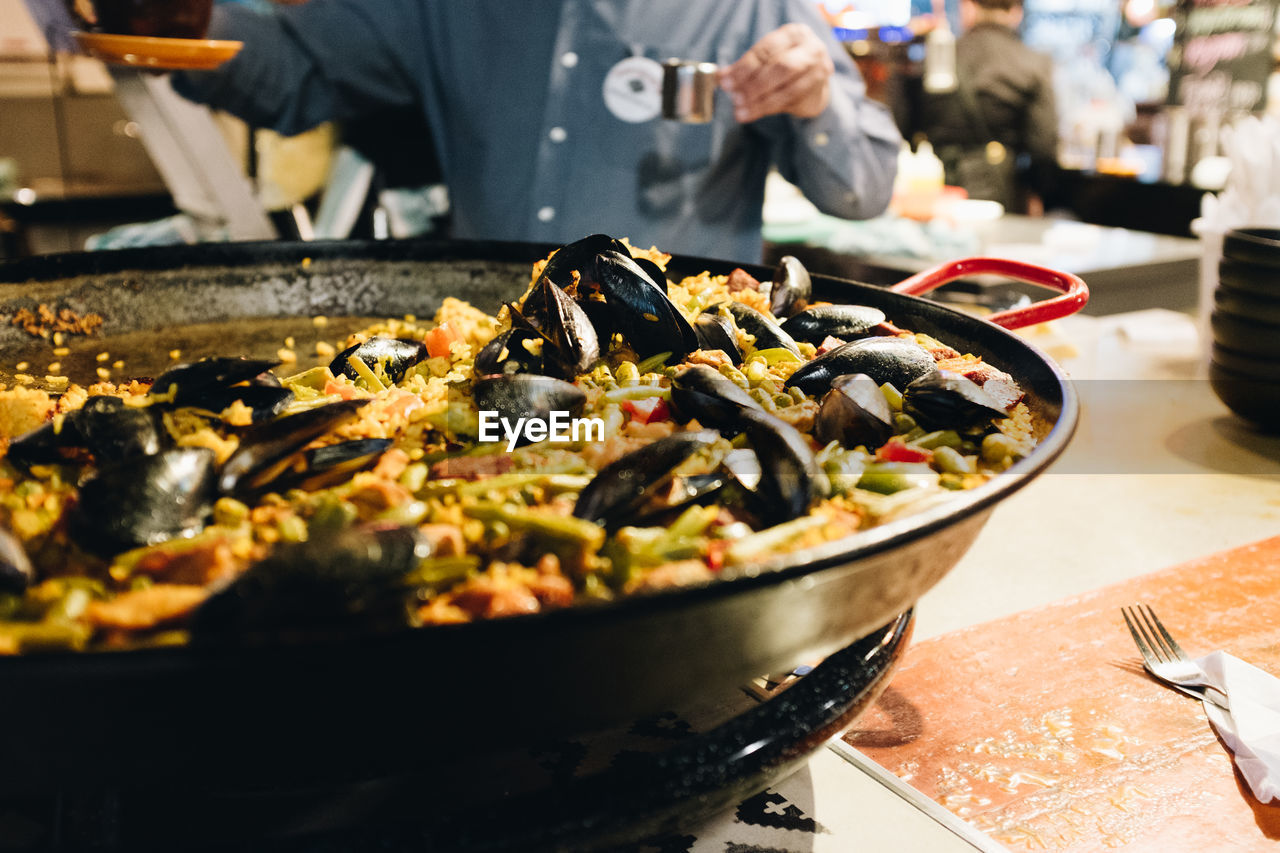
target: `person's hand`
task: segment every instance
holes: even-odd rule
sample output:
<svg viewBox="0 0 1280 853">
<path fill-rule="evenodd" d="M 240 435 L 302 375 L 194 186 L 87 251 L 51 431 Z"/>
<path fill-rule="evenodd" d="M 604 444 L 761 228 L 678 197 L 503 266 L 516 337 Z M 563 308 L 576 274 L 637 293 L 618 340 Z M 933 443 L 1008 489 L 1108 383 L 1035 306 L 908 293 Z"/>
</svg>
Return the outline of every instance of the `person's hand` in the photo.
<svg viewBox="0 0 1280 853">
<path fill-rule="evenodd" d="M 774 114 L 784 113 L 803 118 L 816 117 L 827 108 L 830 98 L 830 79 L 834 72 L 834 63 L 825 45 L 807 25 L 791 23 L 765 35 L 737 61 L 719 71 L 719 84 L 732 99 L 737 121 L 747 123 Z"/>
</svg>

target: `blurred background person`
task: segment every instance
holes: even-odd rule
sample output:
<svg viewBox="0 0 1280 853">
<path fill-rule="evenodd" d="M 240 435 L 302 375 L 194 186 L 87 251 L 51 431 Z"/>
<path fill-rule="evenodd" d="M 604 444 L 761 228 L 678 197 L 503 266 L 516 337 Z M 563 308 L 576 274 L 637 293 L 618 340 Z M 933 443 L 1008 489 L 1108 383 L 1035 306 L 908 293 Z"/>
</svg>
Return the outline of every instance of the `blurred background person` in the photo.
<svg viewBox="0 0 1280 853">
<path fill-rule="evenodd" d="M 243 52 L 217 71 L 175 74 L 175 88 L 187 97 L 233 113 L 251 124 L 291 134 L 331 119 L 352 127 L 365 117 L 409 109 L 421 114 L 431 139 L 408 135 L 387 142 L 408 153 L 435 151 L 450 198 L 453 237 L 557 243 L 602 231 L 674 252 L 753 261 L 762 255 L 761 213 L 766 175 L 775 167 L 824 212 L 853 220 L 881 214 L 890 199 L 901 137 L 886 107 L 867 98 L 863 79 L 808 0 L 725 4 L 707 0 L 506 2 L 432 3 L 425 0 L 313 0 L 264 15 L 242 5 L 217 6 L 208 37 L 244 40 Z M 661 61 L 671 57 L 718 63 L 721 89 L 714 118 L 707 124 L 685 124 L 661 119 Z"/>
<path fill-rule="evenodd" d="M 1040 214 L 1054 193 L 1060 123 L 1055 106 L 1053 61 L 1023 44 L 1017 32 L 1023 16 L 1022 0 L 961 0 L 959 9 L 962 32 L 955 44 L 957 85 L 954 91 L 924 94 L 920 128 L 944 164 L 947 184 L 965 188 L 970 197 L 998 201 L 1010 212 Z"/>
</svg>

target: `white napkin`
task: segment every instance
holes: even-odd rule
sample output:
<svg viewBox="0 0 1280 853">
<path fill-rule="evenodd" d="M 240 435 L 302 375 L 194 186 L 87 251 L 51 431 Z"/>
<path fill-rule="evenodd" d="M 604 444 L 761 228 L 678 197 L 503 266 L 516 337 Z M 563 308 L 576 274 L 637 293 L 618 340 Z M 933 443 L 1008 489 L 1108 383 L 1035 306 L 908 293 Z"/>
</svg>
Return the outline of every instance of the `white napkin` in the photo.
<svg viewBox="0 0 1280 853">
<path fill-rule="evenodd" d="M 1236 764 L 1256 798 L 1263 803 L 1280 797 L 1280 679 L 1227 653 L 1218 650 L 1197 660 L 1210 681 L 1227 695 L 1232 709 L 1228 712 L 1205 700 L 1203 705 L 1213 727 L 1234 754 Z"/>
</svg>

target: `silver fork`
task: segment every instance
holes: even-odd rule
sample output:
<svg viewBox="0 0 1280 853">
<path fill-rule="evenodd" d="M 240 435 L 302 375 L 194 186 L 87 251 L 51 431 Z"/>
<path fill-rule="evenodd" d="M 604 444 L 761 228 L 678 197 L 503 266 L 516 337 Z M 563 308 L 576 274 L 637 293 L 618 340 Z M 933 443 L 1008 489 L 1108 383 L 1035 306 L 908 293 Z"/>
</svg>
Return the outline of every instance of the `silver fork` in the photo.
<svg viewBox="0 0 1280 853">
<path fill-rule="evenodd" d="M 1206 674 L 1182 649 L 1173 639 L 1148 605 L 1139 605 L 1122 608 L 1122 614 L 1143 659 L 1145 669 L 1159 680 L 1197 699 L 1203 699 L 1225 710 L 1229 710 L 1229 703 L 1226 695 L 1219 689 L 1209 684 Z"/>
</svg>

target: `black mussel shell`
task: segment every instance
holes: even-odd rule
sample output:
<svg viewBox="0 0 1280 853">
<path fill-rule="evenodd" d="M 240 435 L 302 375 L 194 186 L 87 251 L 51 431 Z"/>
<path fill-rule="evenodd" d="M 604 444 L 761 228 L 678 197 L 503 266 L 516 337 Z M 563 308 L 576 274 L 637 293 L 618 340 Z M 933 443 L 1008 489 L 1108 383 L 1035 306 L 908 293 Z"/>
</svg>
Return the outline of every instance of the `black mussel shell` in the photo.
<svg viewBox="0 0 1280 853">
<path fill-rule="evenodd" d="M 347 481 L 356 473 L 373 468 L 384 453 L 394 442 L 390 439 L 354 439 L 310 450 L 303 453 L 298 467 L 290 469 L 265 486 L 271 491 L 283 493 L 291 489 L 301 489 L 311 491 L 333 487 Z"/>
<path fill-rule="evenodd" d="M 863 374 L 851 374 L 838 377 L 832 382 L 831 388 L 822 399 L 820 408 L 815 420 L 814 435 L 823 444 L 834 441 L 849 449 L 861 445 L 873 450 L 885 443 L 895 433 L 893 414 L 883 393 L 873 379 Z"/>
<path fill-rule="evenodd" d="M 761 477 L 752 509 L 768 525 L 778 524 L 805 515 L 819 491 L 819 471 L 807 438 L 791 425 L 764 411 L 744 410 L 742 414 L 743 428 L 760 463 Z"/>
<path fill-rule="evenodd" d="M 936 362 L 930 353 L 914 341 L 893 337 L 871 337 L 850 342 L 824 353 L 798 369 L 786 383 L 788 387 L 797 387 L 811 396 L 818 397 L 824 395 L 838 376 L 856 373 L 866 374 L 878 384 L 889 383 L 901 390 L 912 381 L 936 369 Z"/>
<path fill-rule="evenodd" d="M 358 633 L 402 628 L 410 625 L 408 589 L 402 580 L 432 553 L 430 544 L 417 530 L 407 527 L 371 528 L 347 528 L 300 543 L 282 545 L 208 598 L 193 615 L 191 626 L 193 642 L 251 642 L 349 632 Z"/>
<path fill-rule="evenodd" d="M 248 407 L 251 413 L 251 423 L 258 423 L 271 420 L 281 415 L 295 398 L 294 393 L 289 389 L 280 385 L 266 384 L 255 384 L 240 385 L 219 389 L 209 389 L 201 395 L 199 407 L 215 414 L 219 413 L 238 402 Z"/>
<path fill-rule="evenodd" d="M 739 328 L 755 337 L 754 347 L 756 351 L 775 348 L 784 348 L 799 356 L 800 352 L 795 340 L 775 321 L 750 306 L 737 302 L 733 302 L 728 305 L 728 310 Z"/>
<path fill-rule="evenodd" d="M 579 297 L 596 288 L 598 276 L 596 269 L 597 257 L 606 252 L 616 252 L 630 258 L 630 251 L 623 242 L 605 234 L 593 234 L 563 246 L 554 253 L 544 268 L 542 275 L 561 288 L 568 288 L 573 282 L 573 271 L 579 272 Z"/>
<path fill-rule="evenodd" d="M 242 436 L 239 446 L 222 466 L 218 479 L 219 491 L 224 494 L 253 497 L 272 489 L 274 481 L 297 461 L 306 445 L 325 433 L 354 418 L 368 400 L 350 400 L 336 402 L 303 411 L 252 427 Z"/>
<path fill-rule="evenodd" d="M 719 313 L 704 311 L 695 318 L 693 325 L 700 349 L 707 350 L 722 350 L 736 366 L 743 362 L 743 355 L 738 346 L 734 328 L 730 320 Z"/>
<path fill-rule="evenodd" d="M 658 264 L 647 258 L 643 257 L 632 257 L 635 262 L 664 293 L 669 292 L 669 282 L 664 271 Z"/>
<path fill-rule="evenodd" d="M 172 395 L 173 405 L 201 405 L 202 395 L 212 389 L 219 389 L 256 379 L 277 366 L 280 362 L 236 357 L 211 357 L 192 363 L 176 365 L 167 370 L 155 379 L 149 392 L 150 396 Z M 260 381 L 265 383 L 274 380 L 273 375 L 270 380 L 265 377 Z"/>
<path fill-rule="evenodd" d="M 474 368 L 477 375 L 494 375 L 518 373 L 542 373 L 543 361 L 541 354 L 535 354 L 525 347 L 525 342 L 543 340 L 541 334 L 530 329 L 514 327 L 491 339 L 475 356 Z"/>
<path fill-rule="evenodd" d="M 154 414 L 149 407 L 133 407 L 126 405 L 121 398 L 103 395 L 89 397 L 80 409 L 70 415 L 83 447 L 92 453 L 98 465 L 145 455 L 153 455 L 161 451 L 163 439 Z"/>
<path fill-rule="evenodd" d="M 671 401 L 678 420 L 683 423 L 696 418 L 703 425 L 730 435 L 741 430 L 740 415 L 744 409 L 761 409 L 761 405 L 743 389 L 714 369 L 706 365 L 694 365 L 682 371 L 671 380 Z"/>
<path fill-rule="evenodd" d="M 885 314 L 879 309 L 869 306 L 842 304 L 832 304 L 810 307 L 792 316 L 782 324 L 782 328 L 795 339 L 818 345 L 829 336 L 841 339 L 846 342 L 872 334 L 872 330 L 885 321 Z"/>
<path fill-rule="evenodd" d="M 663 288 L 653 281 L 630 257 L 614 252 L 604 252 L 596 259 L 601 288 L 619 331 L 642 359 L 665 352 L 672 353 L 673 360 L 679 360 L 699 346 L 694 329 L 667 296 Z"/>
<path fill-rule="evenodd" d="M 0 593 L 20 594 L 35 582 L 35 570 L 21 542 L 8 530 L 0 529 Z"/>
<path fill-rule="evenodd" d="M 580 415 L 586 404 L 586 393 L 572 383 L 548 376 L 529 374 L 481 377 L 475 381 L 472 393 L 478 412 L 496 412 L 497 416 L 513 422 L 519 418 L 549 421 L 553 412 L 567 412 L 571 417 Z M 527 437 L 522 434 L 518 443 L 528 443 Z"/>
<path fill-rule="evenodd" d="M 543 277 L 528 295 L 522 311 L 510 306 L 513 325 L 525 324 L 542 335 L 552 349 L 549 353 L 544 346 L 543 355 L 544 366 L 554 362 L 566 378 L 572 378 L 585 371 L 600 357 L 600 340 L 590 318 L 581 306 L 547 279 Z"/>
<path fill-rule="evenodd" d="M 1008 417 L 1008 412 L 994 397 L 971 380 L 957 373 L 936 369 L 908 384 L 903 391 L 903 410 L 923 426 L 932 429 L 947 429 L 966 430 L 989 426 L 994 420 Z"/>
<path fill-rule="evenodd" d="M 68 513 L 69 529 L 74 539 L 88 551 L 105 555 L 193 535 L 203 529 L 216 497 L 217 468 L 213 451 L 203 448 L 175 448 L 150 456 L 144 456 L 101 469 L 81 484 L 77 502 Z"/>
<path fill-rule="evenodd" d="M 770 311 L 776 317 L 788 317 L 806 307 L 812 296 L 812 284 L 810 274 L 801 262 L 793 256 L 788 255 L 781 258 L 774 272 L 769 293 L 770 299 Z"/>
<path fill-rule="evenodd" d="M 347 360 L 351 357 L 358 357 L 375 373 L 382 364 L 383 373 L 394 383 L 399 382 L 407 370 L 427 358 L 429 354 L 425 344 L 419 341 L 375 337 L 347 348 L 338 354 L 330 363 L 329 369 L 335 376 L 341 374 L 355 380 L 359 375 Z"/>
<path fill-rule="evenodd" d="M 613 527 L 633 521 L 632 516 L 655 491 L 670 481 L 674 469 L 696 452 L 712 445 L 721 438 L 717 432 L 707 431 L 678 432 L 629 453 L 602 468 L 580 493 L 573 511 L 575 517 Z"/>
</svg>

